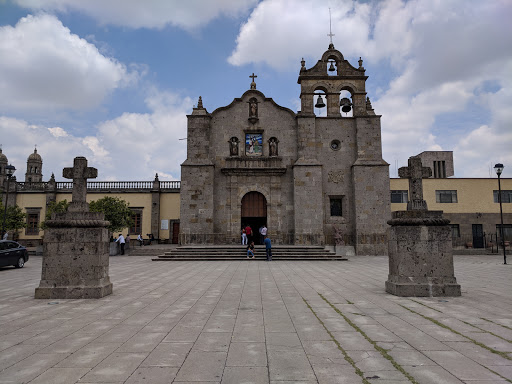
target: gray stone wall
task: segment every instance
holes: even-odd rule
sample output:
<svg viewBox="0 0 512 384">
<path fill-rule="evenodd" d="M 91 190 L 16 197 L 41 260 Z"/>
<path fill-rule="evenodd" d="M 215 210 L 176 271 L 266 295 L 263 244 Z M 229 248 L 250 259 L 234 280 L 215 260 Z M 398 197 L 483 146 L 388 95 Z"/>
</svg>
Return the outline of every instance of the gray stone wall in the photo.
<svg viewBox="0 0 512 384">
<path fill-rule="evenodd" d="M 390 216 L 388 164 L 382 160 L 380 128 L 380 116 L 376 116 L 366 98 L 365 83 L 367 78 L 360 59 L 358 68 L 354 67 L 331 45 L 314 67 L 306 69 L 303 62 L 298 82 L 301 86 L 301 111 L 297 113 L 278 105 L 251 85 L 251 89 L 228 105 L 208 114 L 200 102 L 188 119 L 188 146 L 187 159 L 182 166 L 181 213 L 181 239 L 183 244 L 196 242 L 240 243 L 242 197 L 247 193 L 255 190 L 265 197 L 267 205 L 267 227 L 275 244 L 318 244 L 333 243 L 333 225 L 340 230 L 347 244 L 356 245 L 358 254 L 387 254 L 387 221 Z M 245 152 L 245 137 L 247 133 L 261 134 L 263 138 L 262 156 L 248 156 Z M 327 117 L 315 117 L 313 108 L 316 89 L 325 92 L 327 107 Z M 341 117 L 339 96 L 343 89 L 352 94 L 353 117 Z M 330 216 L 330 198 L 342 199 L 342 216 Z M 268 140 L 273 137 L 278 139 L 278 156 L 270 156 Z M 336 60 L 337 76 L 327 76 L 328 60 Z M 201 209 L 207 215 L 201 218 Z"/>
</svg>

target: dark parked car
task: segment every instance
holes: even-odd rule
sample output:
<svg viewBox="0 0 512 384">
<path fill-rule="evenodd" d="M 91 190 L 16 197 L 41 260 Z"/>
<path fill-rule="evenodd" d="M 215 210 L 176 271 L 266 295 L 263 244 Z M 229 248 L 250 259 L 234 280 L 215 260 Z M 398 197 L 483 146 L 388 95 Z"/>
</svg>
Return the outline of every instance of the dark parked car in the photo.
<svg viewBox="0 0 512 384">
<path fill-rule="evenodd" d="M 26 248 L 18 243 L 14 241 L 6 240 L 0 240 L 0 267 L 9 266 L 14 266 L 17 268 L 22 268 L 29 258 L 28 252 Z"/>
</svg>

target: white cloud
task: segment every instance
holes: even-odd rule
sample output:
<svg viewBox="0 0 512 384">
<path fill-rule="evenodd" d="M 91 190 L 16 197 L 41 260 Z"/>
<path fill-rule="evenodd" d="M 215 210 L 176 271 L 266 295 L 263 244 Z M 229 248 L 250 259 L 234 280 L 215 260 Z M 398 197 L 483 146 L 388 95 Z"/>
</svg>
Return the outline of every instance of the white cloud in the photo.
<svg viewBox="0 0 512 384">
<path fill-rule="evenodd" d="M 195 0 L 147 0 L 143 1 L 137 0 L 89 0 L 85 1 L 67 0 L 16 0 L 17 4 L 30 9 L 50 11 L 77 11 L 87 14 L 102 23 L 133 28 L 163 28 L 167 25 L 172 25 L 186 29 L 192 29 L 202 27 L 215 18 L 222 16 L 234 17 L 246 13 L 258 0 L 217 0 L 213 1 Z"/>
<path fill-rule="evenodd" d="M 392 164 L 396 159 L 404 166 L 408 157 L 426 150 L 454 150 L 457 176 L 488 176 L 478 164 L 487 164 L 487 158 L 495 157 L 508 161 L 512 139 L 509 133 L 512 119 L 512 85 L 508 80 L 512 71 L 512 24 L 508 21 L 512 11 L 512 3 L 504 1 L 483 2 L 478 0 L 429 1 L 421 0 L 397 0 L 375 1 L 362 4 L 355 1 L 328 1 L 332 10 L 332 22 L 335 46 L 348 58 L 364 57 L 367 68 L 380 71 L 383 63 L 395 72 L 392 78 L 388 72 L 389 83 L 380 88 L 377 95 L 370 94 L 376 113 L 382 114 L 383 155 Z M 252 63 L 264 63 L 277 70 L 287 70 L 290 66 L 298 68 L 301 56 L 307 58 L 306 67 L 312 67 L 327 47 L 328 15 L 314 0 L 264 0 L 255 8 L 247 21 L 240 29 L 236 46 L 228 60 L 232 65 L 240 66 Z M 446 122 L 441 126 L 437 121 L 447 115 L 467 122 L 465 133 L 455 132 Z M 473 122 L 467 117 L 474 105 L 490 116 L 485 124 Z M 482 92 L 488 82 L 495 84 L 498 91 Z M 368 70 L 369 86 L 372 80 L 372 73 Z"/>
<path fill-rule="evenodd" d="M 54 127 L 52 128 L 48 128 L 48 130 L 53 136 L 57 138 L 60 137 L 64 137 L 68 136 L 68 134 L 65 130 L 60 127 Z"/>
<path fill-rule="evenodd" d="M 78 109 L 90 108 L 100 104 L 105 97 L 116 88 L 124 86 L 135 80 L 137 72 L 129 72 L 125 66 L 114 59 L 102 55 L 95 46 L 71 32 L 55 16 L 44 14 L 34 16 L 30 15 L 20 19 L 15 26 L 0 26 L 0 96 L 2 100 L 0 111 L 22 110 L 29 111 L 39 110 Z"/>
<path fill-rule="evenodd" d="M 0 115 L 0 132 L 6 133 L 2 138 L 3 152 L 12 164 L 18 168 L 17 174 L 20 181 L 24 178 L 26 160 L 31 151 L 27 152 L 27 148 L 32 148 L 34 144 L 38 145 L 37 149 L 43 160 L 43 179 L 47 181 L 53 171 L 58 180 L 62 180 L 62 168 L 71 166 L 75 156 L 86 156 L 90 165 L 99 169 L 98 180 L 151 180 L 157 172 L 161 179 L 179 179 L 181 162 L 186 158 L 186 141 L 177 140 L 186 136 L 186 114 L 190 112 L 193 102 L 190 98 L 152 89 L 146 100 L 150 113 L 125 113 L 112 120 L 101 122 L 84 137 L 75 136 L 60 127 L 45 127 L 41 125 L 32 125 L 23 120 Z"/>
<path fill-rule="evenodd" d="M 248 20 L 240 29 L 235 50 L 227 61 L 234 65 L 240 65 L 259 62 L 264 63 L 276 69 L 285 70 L 291 65 L 295 65 L 299 69 L 301 56 L 318 59 L 327 48 L 329 43 L 327 35 L 329 16 L 326 7 L 318 7 L 318 2 L 313 0 L 292 1 L 288 0 L 267 0 L 259 3 L 250 16 Z M 355 52 L 355 48 L 359 47 L 357 52 L 361 52 L 359 48 L 366 44 L 368 33 L 368 25 L 371 7 L 367 4 L 360 4 L 342 0 L 331 1 L 334 39 L 335 44 L 339 49 L 342 45 L 344 54 L 350 54 Z M 307 64 L 308 68 L 317 62 Z"/>
</svg>

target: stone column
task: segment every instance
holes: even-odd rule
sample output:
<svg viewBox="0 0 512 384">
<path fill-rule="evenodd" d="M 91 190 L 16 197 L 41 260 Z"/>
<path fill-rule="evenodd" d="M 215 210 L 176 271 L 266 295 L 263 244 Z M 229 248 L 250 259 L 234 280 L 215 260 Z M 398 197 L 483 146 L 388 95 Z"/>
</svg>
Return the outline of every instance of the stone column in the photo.
<svg viewBox="0 0 512 384">
<path fill-rule="evenodd" d="M 73 168 L 65 168 L 62 175 L 67 178 L 73 178 L 73 189 L 72 200 L 67 212 L 52 215 L 52 219 L 48 221 L 43 243 L 44 249 L 40 286 L 35 291 L 35 299 L 77 299 L 100 298 L 112 293 L 113 286 L 109 278 L 109 240 L 108 221 L 104 221 L 104 213 L 89 212 L 88 205 L 86 201 L 86 188 L 87 178 L 97 178 L 97 170 L 87 166 L 87 159 L 83 157 L 75 157 Z"/>
</svg>

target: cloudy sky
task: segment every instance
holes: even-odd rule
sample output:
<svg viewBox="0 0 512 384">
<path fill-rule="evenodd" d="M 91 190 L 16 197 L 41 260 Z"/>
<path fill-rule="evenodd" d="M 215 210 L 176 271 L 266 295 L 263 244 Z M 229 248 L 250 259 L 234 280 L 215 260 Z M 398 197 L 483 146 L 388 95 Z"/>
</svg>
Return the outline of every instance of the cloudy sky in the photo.
<svg viewBox="0 0 512 384">
<path fill-rule="evenodd" d="M 157 172 L 162 180 L 179 180 L 181 163 L 186 155 L 186 126 L 186 118 L 200 95 L 208 112 L 228 104 L 249 89 L 251 72 L 257 73 L 257 88 L 281 105 L 298 111 L 300 90 L 297 80 L 302 56 L 308 68 L 314 65 L 328 47 L 329 11 L 331 7 L 334 44 L 354 66 L 361 55 L 368 76 L 367 91 L 376 113 L 382 115 L 383 152 L 393 178 L 397 176 L 396 167 L 406 165 L 408 157 L 426 150 L 454 150 L 456 177 L 494 177 L 493 165 L 499 161 L 505 164 L 504 177 L 512 177 L 512 0 L 386 0 L 382 1 L 318 0 L 144 0 L 0 0 L 0 142 L 3 152 L 17 169 L 18 180 L 23 180 L 27 158 L 36 145 L 43 158 L 43 179 L 48 180 L 52 172 L 62 181 L 62 167 L 71 166 L 74 156 L 87 156 L 90 165 L 99 168 L 99 180 L 151 180 Z"/>
</svg>

